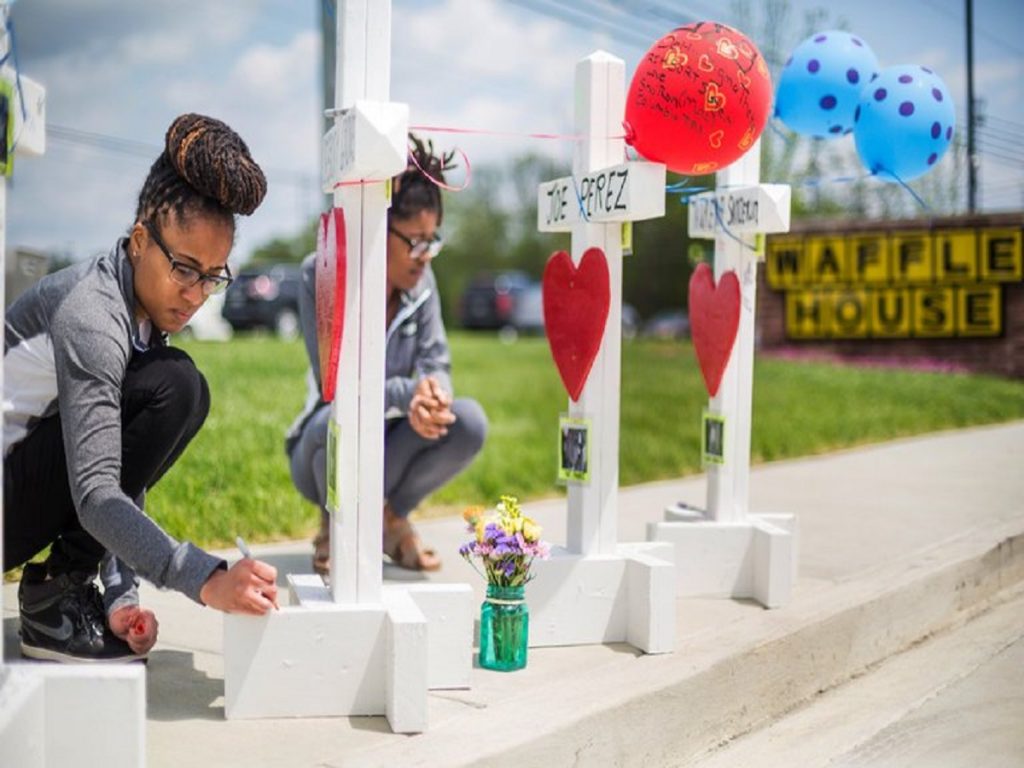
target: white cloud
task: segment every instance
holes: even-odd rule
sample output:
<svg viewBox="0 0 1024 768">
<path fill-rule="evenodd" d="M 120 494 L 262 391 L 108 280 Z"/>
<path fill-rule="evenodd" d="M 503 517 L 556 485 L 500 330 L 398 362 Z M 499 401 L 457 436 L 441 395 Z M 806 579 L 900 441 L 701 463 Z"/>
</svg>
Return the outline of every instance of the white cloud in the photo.
<svg viewBox="0 0 1024 768">
<path fill-rule="evenodd" d="M 409 103 L 412 123 L 516 134 L 573 132 L 573 79 L 576 61 L 601 46 L 602 38 L 586 30 L 575 29 L 537 14 L 525 13 L 496 0 L 447 0 L 421 8 L 403 4 L 401 14 L 395 14 L 393 36 L 392 97 Z M 437 135 L 434 140 L 443 146 L 457 145 L 465 149 L 473 163 L 494 162 L 529 150 L 569 158 L 572 150 L 562 142 L 537 140 L 519 136 Z"/>
<path fill-rule="evenodd" d="M 30 243 L 37 247 L 70 249 L 79 257 L 107 248 L 131 221 L 137 194 L 172 118 L 183 111 L 195 111 L 213 115 L 235 127 L 268 173 L 268 197 L 255 215 L 240 222 L 235 254 L 244 257 L 255 245 L 271 236 L 296 232 L 321 205 L 315 179 L 318 169 L 319 35 L 307 29 L 299 31 L 281 45 L 259 41 L 225 56 L 224 78 L 213 78 L 208 74 L 217 67 L 211 58 L 187 57 L 174 68 L 160 62 L 167 50 L 176 47 L 176 37 L 166 36 L 164 51 L 141 57 L 130 39 L 98 58 L 82 49 L 45 60 L 41 79 L 47 86 L 49 123 L 139 141 L 154 147 L 153 156 L 147 159 L 52 143 L 47 156 L 20 160 L 9 200 L 10 243 Z M 295 172 L 306 173 L 305 183 Z M 134 40 L 145 39 L 143 31 Z"/>
<path fill-rule="evenodd" d="M 236 253 L 240 255 L 267 236 L 291 233 L 321 206 L 316 184 L 295 186 L 295 174 L 317 175 L 320 131 L 319 6 L 306 0 L 228 0 L 184 4 L 177 0 L 21 0 L 13 10 L 24 71 L 47 86 L 49 123 L 129 139 L 159 148 L 168 123 L 182 111 L 207 112 L 237 128 L 269 175 L 270 189 L 266 202 L 252 218 L 242 220 Z M 641 51 L 586 28 L 572 26 L 505 0 L 392 0 L 392 98 L 410 103 L 412 123 L 526 134 L 536 132 L 573 133 L 573 77 L 576 61 L 599 47 L 625 58 L 627 80 Z M 53 143 L 45 158 L 19 158 L 8 198 L 8 244 L 73 247 L 77 255 L 108 246 L 129 220 L 150 160 Z M 854 12 L 855 30 L 869 41 L 885 64 L 908 62 L 929 65 L 943 77 L 962 110 L 964 89 L 962 31 L 953 20 L 896 5 L 889 14 L 873 13 L 850 0 L 842 0 L 835 13 Z M 976 85 L 987 114 L 1024 124 L 1023 59 L 992 45 L 976 49 Z M 572 156 L 572 144 L 513 136 L 459 136 L 438 133 L 432 137 L 440 147 L 462 146 L 475 166 L 533 150 L 566 160 Z M 984 157 L 980 179 L 1019 206 L 1019 167 Z M 989 8 L 979 25 L 1005 36 L 1015 15 Z"/>
</svg>

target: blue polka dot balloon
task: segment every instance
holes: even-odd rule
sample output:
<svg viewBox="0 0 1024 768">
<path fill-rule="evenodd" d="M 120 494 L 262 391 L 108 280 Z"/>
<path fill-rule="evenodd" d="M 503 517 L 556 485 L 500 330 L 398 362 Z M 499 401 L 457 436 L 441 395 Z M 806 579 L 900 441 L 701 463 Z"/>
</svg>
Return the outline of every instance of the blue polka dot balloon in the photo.
<svg viewBox="0 0 1024 768">
<path fill-rule="evenodd" d="M 879 70 L 878 60 L 869 46 L 857 36 L 843 31 L 830 30 L 812 35 L 797 46 L 783 68 L 776 93 L 775 115 L 796 133 L 813 137 L 834 138 L 850 133 L 854 126 L 853 116 L 863 87 Z"/>
<path fill-rule="evenodd" d="M 917 65 L 899 65 L 885 68 L 877 78 L 864 87 L 855 115 L 854 137 L 858 154 L 868 171 L 887 181 L 909 181 L 930 171 L 949 148 L 954 131 L 955 121 L 954 106 L 946 85 L 933 70 Z"/>
</svg>

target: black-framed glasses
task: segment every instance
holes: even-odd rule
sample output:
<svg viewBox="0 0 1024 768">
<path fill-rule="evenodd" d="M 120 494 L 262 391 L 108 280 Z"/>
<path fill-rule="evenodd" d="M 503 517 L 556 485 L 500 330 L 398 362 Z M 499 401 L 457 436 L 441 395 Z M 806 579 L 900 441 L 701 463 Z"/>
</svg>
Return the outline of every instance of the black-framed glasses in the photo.
<svg viewBox="0 0 1024 768">
<path fill-rule="evenodd" d="M 229 267 L 225 265 L 226 275 L 207 274 L 187 264 L 176 259 L 162 240 L 154 223 L 149 220 L 144 220 L 143 225 L 152 239 L 169 262 L 171 278 L 180 285 L 189 288 L 201 282 L 202 293 L 206 296 L 218 294 L 226 290 L 233 280 Z"/>
<path fill-rule="evenodd" d="M 409 255 L 412 259 L 421 260 L 426 254 L 432 259 L 437 257 L 443 245 L 443 238 L 439 233 L 435 232 L 431 238 L 410 238 L 403 234 L 393 227 L 389 226 L 388 231 L 403 241 L 410 248 Z"/>
</svg>

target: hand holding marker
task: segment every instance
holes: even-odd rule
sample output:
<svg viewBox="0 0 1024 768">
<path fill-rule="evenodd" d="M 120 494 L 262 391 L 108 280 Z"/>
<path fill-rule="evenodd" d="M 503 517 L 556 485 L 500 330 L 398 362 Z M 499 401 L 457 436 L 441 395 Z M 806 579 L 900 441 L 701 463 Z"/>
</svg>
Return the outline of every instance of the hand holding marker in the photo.
<svg viewBox="0 0 1024 768">
<path fill-rule="evenodd" d="M 239 534 L 236 538 L 236 544 L 243 557 L 247 559 L 254 560 L 254 558 L 244 539 Z M 279 606 L 275 598 L 272 602 L 276 610 L 280 610 Z M 264 594 L 261 591 L 260 594 Z"/>
</svg>

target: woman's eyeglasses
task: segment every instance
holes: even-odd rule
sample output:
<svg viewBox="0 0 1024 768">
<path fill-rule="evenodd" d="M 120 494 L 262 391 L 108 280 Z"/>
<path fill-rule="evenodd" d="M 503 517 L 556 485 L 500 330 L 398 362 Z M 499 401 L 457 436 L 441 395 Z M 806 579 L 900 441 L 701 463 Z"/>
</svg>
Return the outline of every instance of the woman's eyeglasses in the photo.
<svg viewBox="0 0 1024 768">
<path fill-rule="evenodd" d="M 156 227 L 151 221 L 147 220 L 142 222 L 149 235 L 170 263 L 170 275 L 175 282 L 185 287 L 191 287 L 201 282 L 202 293 L 206 296 L 222 293 L 230 284 L 233 280 L 229 268 L 225 265 L 226 275 L 216 275 L 204 273 L 187 264 L 176 259 L 160 237 Z"/>
<path fill-rule="evenodd" d="M 410 238 L 389 225 L 388 231 L 393 234 L 405 243 L 409 248 L 409 256 L 414 259 L 421 260 L 428 255 L 432 259 L 437 257 L 443 245 L 443 239 L 440 234 L 435 232 L 431 238 Z"/>
</svg>

